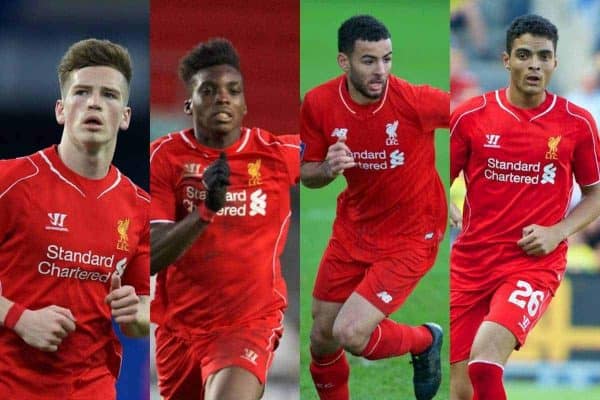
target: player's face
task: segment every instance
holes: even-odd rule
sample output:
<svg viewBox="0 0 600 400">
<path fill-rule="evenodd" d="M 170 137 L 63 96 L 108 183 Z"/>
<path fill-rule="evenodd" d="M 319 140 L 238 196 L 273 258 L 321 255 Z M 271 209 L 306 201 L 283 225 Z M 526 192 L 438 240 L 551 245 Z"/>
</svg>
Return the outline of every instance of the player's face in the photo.
<svg viewBox="0 0 600 400">
<path fill-rule="evenodd" d="M 90 149 L 99 148 L 108 144 L 115 144 L 117 134 L 119 129 L 126 130 L 129 125 L 132 110 L 126 106 L 128 85 L 122 73 L 113 68 L 105 66 L 90 66 L 71 72 L 70 76 L 63 89 L 63 98 L 57 101 L 55 109 L 57 122 L 64 126 L 64 131 L 76 147 Z"/>
<path fill-rule="evenodd" d="M 510 72 L 510 89 L 516 96 L 524 99 L 540 97 L 540 103 L 544 97 L 544 92 L 557 65 L 553 44 L 551 40 L 545 37 L 532 35 L 528 33 L 517 37 L 513 42 L 513 46 L 510 55 L 504 53 L 503 57 L 505 66 Z"/>
<path fill-rule="evenodd" d="M 196 73 L 193 79 L 192 98 L 186 101 L 185 108 L 186 112 L 194 117 L 194 126 L 197 135 L 228 135 L 239 136 L 243 117 L 247 111 L 243 89 L 243 81 L 240 72 L 230 65 L 218 65 L 203 69 Z"/>
<path fill-rule="evenodd" d="M 390 39 L 376 41 L 371 41 L 357 40 L 354 45 L 354 50 L 350 56 L 341 53 L 338 58 L 338 62 L 342 68 L 347 73 L 350 93 L 355 101 L 362 104 L 376 101 L 383 95 L 392 64 L 392 45 Z"/>
</svg>

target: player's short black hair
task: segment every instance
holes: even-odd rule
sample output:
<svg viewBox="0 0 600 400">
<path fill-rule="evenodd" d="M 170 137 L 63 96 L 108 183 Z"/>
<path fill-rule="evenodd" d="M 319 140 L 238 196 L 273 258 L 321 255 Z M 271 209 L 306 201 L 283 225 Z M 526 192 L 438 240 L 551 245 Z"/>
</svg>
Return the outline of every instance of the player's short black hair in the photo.
<svg viewBox="0 0 600 400">
<path fill-rule="evenodd" d="M 338 30 L 338 51 L 350 55 L 353 51 L 356 40 L 375 41 L 383 40 L 391 38 L 390 32 L 388 30 L 385 25 L 375 18 L 369 15 L 358 15 L 350 18 L 342 23 Z"/>
<path fill-rule="evenodd" d="M 191 83 L 192 79 L 195 74 L 202 69 L 217 65 L 228 65 L 241 72 L 239 57 L 237 51 L 229 40 L 222 38 L 212 38 L 205 42 L 200 43 L 182 58 L 179 65 L 179 76 L 188 88 Z"/>
<path fill-rule="evenodd" d="M 530 14 L 517 17 L 511 23 L 506 34 L 506 51 L 510 56 L 514 40 L 523 35 L 528 33 L 534 36 L 540 36 L 550 39 L 553 43 L 554 51 L 556 52 L 558 37 L 558 31 L 556 26 L 545 18 L 534 14 Z"/>
</svg>

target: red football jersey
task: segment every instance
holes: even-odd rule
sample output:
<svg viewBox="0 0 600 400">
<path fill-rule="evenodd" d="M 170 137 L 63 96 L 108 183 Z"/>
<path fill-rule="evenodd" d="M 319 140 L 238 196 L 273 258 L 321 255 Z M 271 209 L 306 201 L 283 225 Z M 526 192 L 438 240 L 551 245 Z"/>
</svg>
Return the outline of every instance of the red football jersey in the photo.
<svg viewBox="0 0 600 400">
<path fill-rule="evenodd" d="M 582 187 L 600 183 L 598 132 L 593 119 L 587 111 L 548 91 L 545 101 L 537 107 L 530 109 L 521 109 L 510 104 L 503 89 L 469 100 L 456 109 L 451 118 L 451 179 L 456 178 L 460 171 L 464 173 L 467 189 L 463 217 L 463 229 L 454 244 L 451 255 L 452 283 L 454 288 L 467 290 L 491 284 L 510 274 L 527 269 L 551 271 L 550 283 L 557 285 L 566 266 L 567 241 L 562 242 L 555 251 L 543 257 L 526 255 L 517 244 L 524 227 L 531 224 L 546 226 L 554 225 L 564 218 L 568 210 L 573 184 L 573 176 Z"/>
<path fill-rule="evenodd" d="M 66 398 L 72 384 L 81 373 L 89 369 L 105 366 L 116 376 L 120 365 L 121 347 L 112 327 L 110 307 L 104 302 L 110 288 L 110 275 L 116 271 L 122 275 L 122 285 L 133 285 L 138 295 L 149 295 L 149 196 L 112 166 L 104 179 L 93 180 L 82 177 L 65 166 L 58 156 L 57 147 L 53 146 L 26 157 L 0 161 L 0 280 L 2 284 L 2 295 L 30 309 L 39 309 L 53 304 L 70 309 L 76 320 L 76 330 L 63 340 L 57 352 L 49 353 L 36 350 L 28 345 L 11 330 L 0 328 L 0 393 L 17 393 L 14 386 L 25 385 L 34 392 L 41 390 L 50 397 Z"/>
<path fill-rule="evenodd" d="M 225 150 L 209 148 L 197 142 L 192 129 L 169 134 L 153 142 L 151 146 L 151 222 L 177 222 L 195 209 L 197 203 L 205 199 L 206 193 L 201 182 L 203 171 L 225 151 L 231 172 L 230 185 L 227 190 L 225 206 L 187 252 L 172 265 L 158 273 L 156 293 L 152 306 L 152 318 L 154 322 L 168 325 L 169 329 L 193 335 L 212 332 L 221 327 L 238 326 L 287 307 L 286 286 L 281 274 L 279 258 L 284 248 L 290 219 L 290 189 L 299 179 L 299 139 L 297 135 L 277 136 L 258 128 L 243 128 L 239 140 Z"/>
<path fill-rule="evenodd" d="M 320 162 L 325 159 L 328 147 L 344 136 L 358 166 L 344 171 L 348 187 L 338 196 L 337 216 L 334 225 L 334 234 L 346 238 L 357 249 L 368 251 L 393 249 L 400 238 L 408 238 L 421 241 L 440 240 L 445 229 L 447 212 L 444 188 L 435 167 L 434 129 L 449 126 L 449 95 L 441 90 L 427 86 L 416 86 L 390 75 L 382 99 L 376 103 L 368 105 L 360 105 L 354 102 L 348 93 L 345 76 L 338 77 L 313 89 L 306 94 L 301 110 L 301 136 L 304 147 L 303 162 Z"/>
</svg>

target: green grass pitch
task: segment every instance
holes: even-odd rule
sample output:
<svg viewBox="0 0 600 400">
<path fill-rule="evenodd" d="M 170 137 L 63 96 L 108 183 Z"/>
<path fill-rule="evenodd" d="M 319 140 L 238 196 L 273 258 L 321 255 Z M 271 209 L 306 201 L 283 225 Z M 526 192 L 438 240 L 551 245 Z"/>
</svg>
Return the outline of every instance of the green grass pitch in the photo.
<svg viewBox="0 0 600 400">
<path fill-rule="evenodd" d="M 449 6 L 447 0 L 403 1 L 303 1 L 301 3 L 301 93 L 340 74 L 336 61 L 337 51 L 337 29 L 343 20 L 355 14 L 371 14 L 384 22 L 392 34 L 393 52 L 393 73 L 413 83 L 427 83 L 447 90 L 449 73 Z M 317 190 L 302 188 L 301 195 L 301 399 L 318 399 L 307 368 L 310 362 L 309 350 L 310 313 L 312 288 L 317 268 L 331 231 L 331 226 L 334 215 L 337 193 L 345 186 L 345 180 L 339 179 L 326 188 Z M 446 240 L 441 246 L 436 265 L 422 281 L 404 306 L 391 317 L 396 320 L 412 324 L 435 321 L 445 328 L 443 384 L 436 399 L 449 399 L 448 339 L 448 262 L 449 246 Z M 352 399 L 413 399 L 412 382 L 412 369 L 409 356 L 372 362 L 349 356 L 351 367 L 350 389 Z M 448 167 L 448 131 L 439 131 L 437 146 L 438 168 L 447 185 Z"/>
</svg>

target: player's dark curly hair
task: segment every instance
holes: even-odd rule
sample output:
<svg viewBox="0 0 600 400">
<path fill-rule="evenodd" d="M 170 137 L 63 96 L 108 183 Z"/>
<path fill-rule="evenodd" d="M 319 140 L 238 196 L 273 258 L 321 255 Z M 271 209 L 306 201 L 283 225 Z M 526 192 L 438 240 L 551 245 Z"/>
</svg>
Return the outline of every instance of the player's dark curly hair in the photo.
<svg viewBox="0 0 600 400">
<path fill-rule="evenodd" d="M 356 15 L 343 22 L 338 31 L 338 51 L 350 55 L 353 51 L 356 40 L 377 41 L 392 38 L 388 30 L 383 23 L 371 16 L 367 15 Z"/>
<path fill-rule="evenodd" d="M 523 35 L 528 33 L 534 36 L 540 36 L 550 39 L 553 43 L 554 51 L 556 52 L 558 37 L 558 31 L 556 26 L 547 19 L 535 14 L 528 14 L 515 18 L 508 29 L 506 35 L 506 51 L 510 56 L 514 40 Z"/>
<path fill-rule="evenodd" d="M 107 40 L 102 40 L 91 38 L 76 42 L 71 46 L 63 56 L 58 66 L 58 74 L 61 92 L 64 95 L 65 86 L 70 76 L 71 72 L 87 67 L 94 66 L 106 66 L 111 67 L 122 73 L 129 86 L 132 76 L 132 62 L 127 49 L 122 46 Z"/>
<path fill-rule="evenodd" d="M 182 58 L 179 65 L 179 76 L 188 88 L 190 87 L 194 75 L 200 70 L 217 65 L 228 65 L 240 71 L 240 65 L 238 53 L 230 41 L 223 38 L 213 38 L 205 42 L 200 43 Z"/>
</svg>

